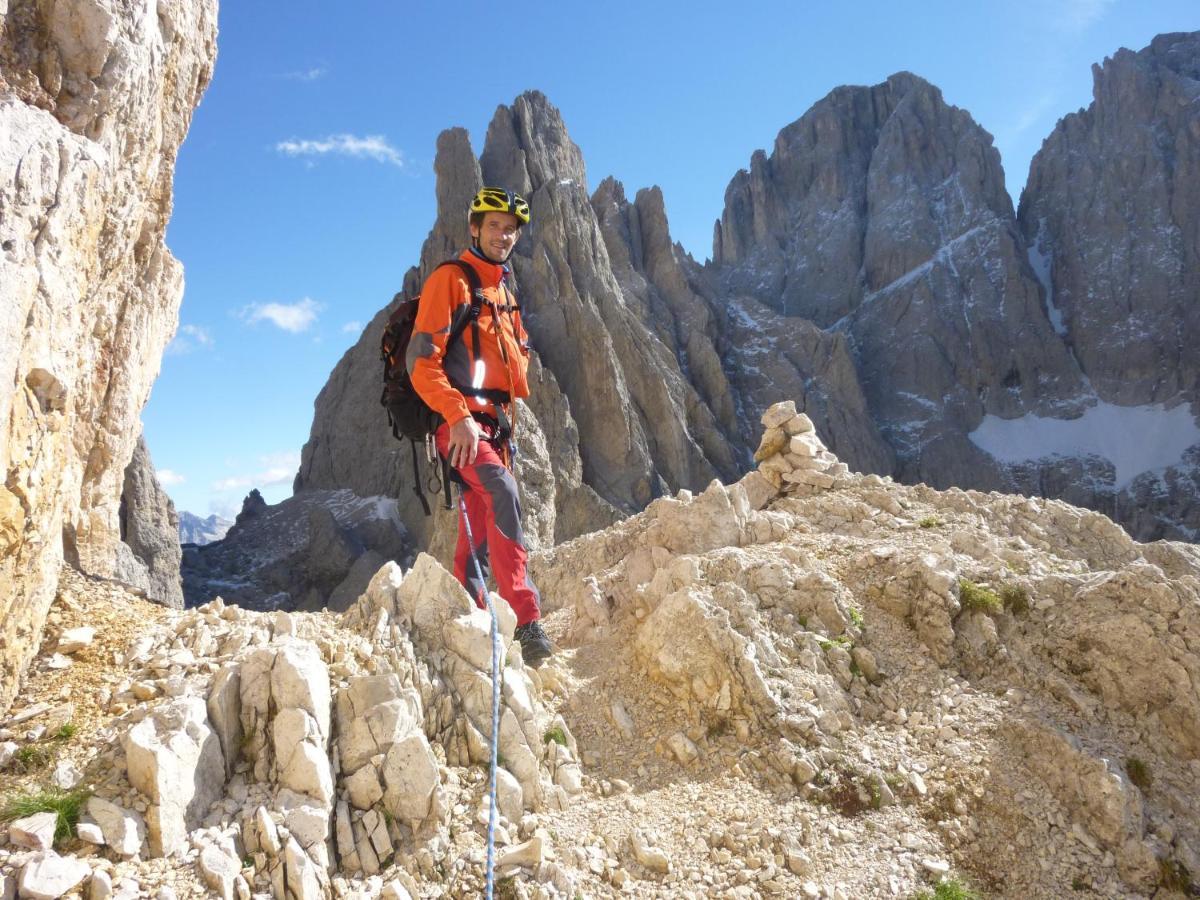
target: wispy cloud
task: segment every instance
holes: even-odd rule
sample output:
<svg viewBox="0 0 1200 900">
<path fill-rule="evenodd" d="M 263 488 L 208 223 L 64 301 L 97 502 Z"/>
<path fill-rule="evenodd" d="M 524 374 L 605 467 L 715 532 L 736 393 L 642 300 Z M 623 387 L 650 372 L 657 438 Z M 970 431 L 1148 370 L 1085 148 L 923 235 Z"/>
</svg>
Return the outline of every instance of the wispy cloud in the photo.
<svg viewBox="0 0 1200 900">
<path fill-rule="evenodd" d="M 259 469 L 255 473 L 234 475 L 214 481 L 211 485 L 212 491 L 223 492 L 238 490 L 248 490 L 252 488 L 263 488 L 291 483 L 300 464 L 300 453 L 296 451 L 284 451 L 258 457 Z"/>
<path fill-rule="evenodd" d="M 344 333 L 356 333 L 361 332 L 363 326 L 361 322 L 357 321 L 351 321 L 344 324 L 340 330 Z"/>
<path fill-rule="evenodd" d="M 283 330 L 293 333 L 302 333 L 314 324 L 322 307 L 317 301 L 307 297 L 295 303 L 289 304 L 273 302 L 262 304 L 251 304 L 243 308 L 237 315 L 249 324 L 255 324 L 265 320 Z"/>
<path fill-rule="evenodd" d="M 293 71 L 282 73 L 281 77 L 290 80 L 309 82 L 314 81 L 319 79 L 328 73 L 327 67 L 320 65 L 306 69 Z"/>
<path fill-rule="evenodd" d="M 192 352 L 197 349 L 206 349 L 212 347 L 214 342 L 210 332 L 202 326 L 185 324 L 180 326 L 175 336 L 165 349 L 165 353 L 172 355 L 183 355 Z"/>
<path fill-rule="evenodd" d="M 1050 8 L 1052 22 L 1063 30 L 1074 33 L 1082 32 L 1102 18 L 1114 4 L 1116 0 L 1060 0 Z"/>
<path fill-rule="evenodd" d="M 323 139 L 292 139 L 280 142 L 275 145 L 277 152 L 293 157 L 318 157 L 330 155 L 336 155 L 368 159 L 401 167 L 405 164 L 400 151 L 392 146 L 385 137 L 377 135 L 359 136 L 348 134 L 336 134 Z"/>
<path fill-rule="evenodd" d="M 162 486 L 167 487 L 178 485 L 185 482 L 186 478 L 181 474 L 169 469 L 157 469 L 156 472 L 157 479 Z"/>
</svg>

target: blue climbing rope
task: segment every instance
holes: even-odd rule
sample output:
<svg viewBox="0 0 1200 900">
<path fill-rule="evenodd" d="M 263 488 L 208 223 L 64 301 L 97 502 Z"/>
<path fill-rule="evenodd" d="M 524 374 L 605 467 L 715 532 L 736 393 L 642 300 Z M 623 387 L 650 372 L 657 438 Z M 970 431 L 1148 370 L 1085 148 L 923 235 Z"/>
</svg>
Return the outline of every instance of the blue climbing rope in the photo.
<svg viewBox="0 0 1200 900">
<path fill-rule="evenodd" d="M 496 778 L 498 757 L 498 742 L 500 698 L 499 661 L 501 654 L 497 618 L 490 594 L 486 589 L 485 581 L 476 551 L 465 503 L 465 491 L 460 488 L 459 497 L 459 507 L 477 579 L 480 585 L 480 592 L 491 618 L 491 634 L 492 726 L 490 759 L 489 816 L 487 836 L 486 887 L 486 900 L 493 900 L 495 851 L 495 832 L 497 816 Z"/>
</svg>

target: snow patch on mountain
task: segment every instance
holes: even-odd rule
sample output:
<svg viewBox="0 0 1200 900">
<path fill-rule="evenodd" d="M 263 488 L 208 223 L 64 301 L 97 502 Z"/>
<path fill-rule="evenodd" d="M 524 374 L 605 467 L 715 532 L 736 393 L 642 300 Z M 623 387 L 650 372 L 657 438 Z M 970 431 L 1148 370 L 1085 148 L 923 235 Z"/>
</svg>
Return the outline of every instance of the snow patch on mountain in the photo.
<svg viewBox="0 0 1200 900">
<path fill-rule="evenodd" d="M 1180 463 L 1187 448 L 1200 444 L 1200 427 L 1185 403 L 1169 409 L 1163 404 L 1126 407 L 1100 402 L 1075 419 L 1053 419 L 1030 414 L 1016 419 L 1006 420 L 994 415 L 985 416 L 979 427 L 969 434 L 971 441 L 1000 462 L 1015 463 L 1057 456 L 1076 456 L 1095 455 L 1109 460 L 1115 468 L 1115 489 L 1122 489 L 1143 473 L 1160 470 Z"/>
</svg>

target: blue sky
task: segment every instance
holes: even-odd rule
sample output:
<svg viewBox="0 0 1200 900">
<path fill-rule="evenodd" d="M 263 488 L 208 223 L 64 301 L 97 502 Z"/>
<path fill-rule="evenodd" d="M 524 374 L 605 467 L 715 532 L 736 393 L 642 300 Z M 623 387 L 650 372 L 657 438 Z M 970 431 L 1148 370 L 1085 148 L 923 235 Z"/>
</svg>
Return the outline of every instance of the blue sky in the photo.
<svg viewBox="0 0 1200 900">
<path fill-rule="evenodd" d="M 143 416 L 148 444 L 164 485 L 181 510 L 231 515 L 252 486 L 273 502 L 287 496 L 311 422 L 313 401 L 339 358 L 357 339 L 363 325 L 398 289 L 435 217 L 433 155 L 437 133 L 455 124 L 468 128 L 477 153 L 494 110 L 528 89 L 540 89 L 558 107 L 588 166 L 589 189 L 609 174 L 623 181 L 628 195 L 655 183 L 662 188 L 673 234 L 697 259 L 706 259 L 728 181 L 758 147 L 770 150 L 777 132 L 839 84 L 876 84 L 898 70 L 911 70 L 941 87 L 947 101 L 968 110 L 996 139 L 1015 204 L 1031 159 L 1059 117 L 1091 102 L 1091 66 L 1122 46 L 1140 50 L 1157 33 L 1200 29 L 1197 0 L 1018 0 L 1014 2 L 684 3 L 523 4 L 354 2 L 339 5 L 302 1 L 228 2 L 221 6 L 216 72 L 179 156 L 168 244 L 186 268 L 181 324 Z"/>
</svg>

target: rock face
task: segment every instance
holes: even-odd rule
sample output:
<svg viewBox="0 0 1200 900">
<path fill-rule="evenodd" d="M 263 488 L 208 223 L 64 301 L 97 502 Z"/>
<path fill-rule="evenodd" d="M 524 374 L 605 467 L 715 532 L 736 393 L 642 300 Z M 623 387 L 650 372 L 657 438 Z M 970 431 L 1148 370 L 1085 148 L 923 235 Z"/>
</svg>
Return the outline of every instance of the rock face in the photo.
<svg viewBox="0 0 1200 900">
<path fill-rule="evenodd" d="M 124 472 L 135 451 L 138 417 L 176 324 L 182 286 L 182 269 L 164 246 L 175 155 L 210 76 L 215 54 L 216 2 L 164 2 L 144 17 L 107 0 L 50 3 L 8 2 L 0 13 L 0 208 L 0 383 L 0 469 L 6 477 L 0 490 L 1 706 L 11 700 L 18 676 L 35 649 L 63 555 L 100 574 L 113 575 L 120 541 L 119 508 Z"/>
<path fill-rule="evenodd" d="M 1200 92 L 1200 33 L 1161 35 L 1139 53 L 1123 49 L 1093 68 L 1094 100 L 1087 109 L 1063 117 L 1034 158 L 1020 207 L 1021 230 L 1046 276 L 1046 303 L 1098 396 L 1125 405 L 1196 400 L 1200 382 L 1200 361 L 1194 351 L 1200 338 L 1200 318 L 1196 314 L 1196 286 L 1200 271 L 1200 116 L 1195 105 Z"/>
<path fill-rule="evenodd" d="M 731 437 L 739 427 L 714 348 L 698 333 L 688 345 L 672 335 L 668 344 L 638 317 L 651 304 L 668 309 L 659 291 L 619 262 L 617 267 L 631 292 L 627 295 L 606 250 L 606 231 L 589 195 L 581 153 L 570 140 L 558 111 L 536 91 L 497 111 L 478 162 L 462 129 L 445 131 L 437 143 L 438 219 L 423 249 L 421 263 L 404 277 L 404 290 L 414 294 L 432 267 L 468 244 L 463 210 L 481 183 L 504 183 L 523 193 L 539 211 L 538 222 L 518 247 L 513 263 L 536 358 L 531 364 L 532 395 L 521 411 L 523 459 L 517 458 L 524 507 L 535 515 L 525 526 L 534 546 L 544 546 L 611 522 L 619 511 L 632 512 L 662 492 L 682 485 L 698 487 L 717 474 L 732 475 L 744 461 Z M 407 491 L 411 478 L 408 450 L 392 439 L 375 399 L 378 393 L 377 346 L 387 310 L 380 313 L 337 367 L 317 401 L 312 434 L 304 450 L 296 491 L 338 485 L 360 493 L 392 493 L 400 498 L 401 515 L 419 542 L 444 547 L 454 522 L 446 515 L 427 521 Z M 671 281 L 677 308 L 689 302 L 678 271 L 671 273 L 671 248 L 659 197 L 657 229 L 650 229 L 650 259 L 664 284 Z M 695 379 L 679 363 L 687 347 L 694 349 Z M 720 416 L 710 411 L 704 396 L 717 400 Z M 639 266 L 648 257 L 638 249 Z"/>
<path fill-rule="evenodd" d="M 179 540 L 179 520 L 172 502 L 159 483 L 143 436 L 139 438 L 132 460 L 126 469 L 119 514 L 121 542 L 118 546 L 114 577 L 145 593 L 148 598 L 175 608 L 182 608 L 184 599 L 180 571 L 182 553 Z"/>
<path fill-rule="evenodd" d="M 180 544 L 189 543 L 201 546 L 222 539 L 234 523 L 215 514 L 202 518 L 190 512 L 182 511 L 179 515 L 179 540 Z"/>
<path fill-rule="evenodd" d="M 250 609 L 315 609 L 327 607 L 343 612 L 365 589 L 374 573 L 388 560 L 410 560 L 415 552 L 398 514 L 396 501 L 387 497 L 357 497 L 348 490 L 334 491 L 311 491 L 269 507 L 256 490 L 247 497 L 237 520 L 223 539 L 201 546 L 188 546 L 182 553 L 183 593 L 189 606 L 202 604 L 219 595 Z"/>
<path fill-rule="evenodd" d="M 1200 277 L 1200 155 L 1200 33 L 1159 35 L 1141 52 L 1122 49 L 1093 69 L 1093 102 L 1088 108 L 1064 117 L 1034 158 L 1018 214 L 1032 263 L 1042 277 L 1045 302 L 1055 326 L 1072 351 L 1096 398 L 1125 406 L 1189 404 L 1194 416 L 1200 417 L 1200 364 L 1195 349 L 1200 341 L 1200 313 L 1196 287 Z M 1099 508 L 1117 510 L 1139 536 L 1200 534 L 1200 513 L 1195 504 L 1200 448 L 1197 444 L 1184 462 L 1126 486 L 1107 484 Z"/>
<path fill-rule="evenodd" d="M 936 87 L 904 72 L 870 88 L 840 87 L 778 135 L 772 156 L 758 153 L 727 189 L 725 210 L 715 232 L 712 271 L 734 305 L 749 297 L 794 321 L 796 316 L 849 341 L 870 413 L 896 457 L 896 472 L 906 480 L 991 487 L 1001 484 L 1000 468 L 966 439 L 987 413 L 1011 419 L 1031 410 L 1045 413 L 1078 411 L 1082 383 L 1077 367 L 1048 320 L 1004 184 L 1000 160 L 989 135 L 962 110 L 946 105 Z M 838 450 L 852 467 L 865 468 L 854 455 Z"/>
</svg>

